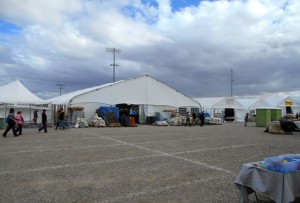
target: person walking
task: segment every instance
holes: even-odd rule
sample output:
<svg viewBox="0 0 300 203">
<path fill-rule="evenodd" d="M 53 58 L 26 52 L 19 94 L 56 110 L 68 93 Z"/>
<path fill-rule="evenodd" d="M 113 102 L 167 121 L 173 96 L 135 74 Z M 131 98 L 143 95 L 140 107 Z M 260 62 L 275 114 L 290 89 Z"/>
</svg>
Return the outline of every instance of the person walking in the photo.
<svg viewBox="0 0 300 203">
<path fill-rule="evenodd" d="M 44 130 L 44 132 L 47 133 L 47 119 L 46 110 L 44 109 L 42 113 L 42 125 L 39 129 L 38 131 L 40 132 L 43 128 Z"/>
<path fill-rule="evenodd" d="M 225 115 L 223 110 L 221 113 L 221 123 L 225 123 L 224 122 Z"/>
<path fill-rule="evenodd" d="M 38 114 L 38 110 L 36 109 L 34 112 L 33 121 L 35 126 L 36 125 L 37 125 Z"/>
<path fill-rule="evenodd" d="M 15 126 L 17 121 L 14 114 L 14 108 L 10 108 L 10 109 L 7 119 L 8 119 L 7 122 L 8 125 L 4 133 L 3 132 L 3 137 L 7 137 L 6 136 L 8 132 L 8 131 L 12 129 L 14 136 L 17 137 L 18 135 L 16 133 Z"/>
<path fill-rule="evenodd" d="M 65 114 L 62 107 L 61 109 L 60 107 L 60 110 L 58 118 L 58 125 L 60 126 L 57 126 L 61 129 L 59 130 L 64 129 L 66 128 L 63 123 L 65 118 Z"/>
<path fill-rule="evenodd" d="M 205 124 L 205 115 L 203 110 L 200 115 L 200 127 L 203 127 Z"/>
<path fill-rule="evenodd" d="M 192 115 L 193 121 L 192 122 L 193 126 L 196 125 L 196 117 L 197 117 L 195 112 L 193 112 Z"/>
<path fill-rule="evenodd" d="M 247 125 L 247 123 L 249 119 L 249 113 L 246 113 L 245 118 L 245 128 Z"/>
<path fill-rule="evenodd" d="M 22 116 L 22 111 L 18 111 L 16 117 L 17 122 L 17 126 L 16 133 L 18 133 L 18 135 L 22 135 L 22 125 L 23 127 L 24 120 Z"/>
<path fill-rule="evenodd" d="M 60 114 L 60 110 L 61 109 L 57 110 L 56 117 L 56 126 L 55 130 L 57 130 L 59 126 L 59 118 Z"/>
</svg>

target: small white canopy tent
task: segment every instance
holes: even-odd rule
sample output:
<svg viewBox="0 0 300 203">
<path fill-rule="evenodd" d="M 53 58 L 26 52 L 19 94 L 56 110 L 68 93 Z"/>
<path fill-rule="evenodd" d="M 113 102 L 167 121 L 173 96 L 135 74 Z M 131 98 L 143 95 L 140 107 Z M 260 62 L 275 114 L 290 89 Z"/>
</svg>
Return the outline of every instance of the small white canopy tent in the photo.
<svg viewBox="0 0 300 203">
<path fill-rule="evenodd" d="M 226 97 L 221 100 L 213 105 L 212 108 L 214 113 L 221 113 L 223 110 L 225 114 L 225 120 L 226 118 L 227 117 L 234 117 L 235 121 L 243 121 L 246 113 L 246 108 L 239 102 L 238 102 L 236 98 L 232 97 Z M 228 114 L 227 112 L 228 110 Z M 234 115 L 231 115 L 232 114 Z"/>
<path fill-rule="evenodd" d="M 174 108 L 178 110 L 179 107 L 201 108 L 201 105 L 195 100 L 181 93 L 150 76 L 144 76 L 99 86 L 77 91 L 48 100 L 49 101 L 54 104 L 63 105 L 67 105 L 68 107 L 79 106 L 83 106 L 86 117 L 88 117 L 92 114 L 101 106 L 113 106 L 117 104 L 122 104 L 139 105 L 140 109 L 139 115 L 143 113 L 147 116 L 153 116 L 155 112 L 160 112 L 166 109 Z"/>
<path fill-rule="evenodd" d="M 282 96 L 274 95 L 266 98 L 264 99 L 272 105 L 272 107 L 279 108 L 283 109 L 282 110 L 282 116 L 284 116 L 288 114 L 293 114 L 297 112 L 299 107 L 299 106 L 294 99 L 290 96 Z"/>
<path fill-rule="evenodd" d="M 22 114 L 25 121 L 31 121 L 31 110 L 32 108 L 39 109 L 48 108 L 48 102 L 40 98 L 35 95 L 30 91 L 18 80 L 15 81 L 10 83 L 2 86 L 0 86 L 0 117 L 6 117 L 7 113 L 7 108 L 15 107 L 15 110 L 22 110 Z"/>
</svg>

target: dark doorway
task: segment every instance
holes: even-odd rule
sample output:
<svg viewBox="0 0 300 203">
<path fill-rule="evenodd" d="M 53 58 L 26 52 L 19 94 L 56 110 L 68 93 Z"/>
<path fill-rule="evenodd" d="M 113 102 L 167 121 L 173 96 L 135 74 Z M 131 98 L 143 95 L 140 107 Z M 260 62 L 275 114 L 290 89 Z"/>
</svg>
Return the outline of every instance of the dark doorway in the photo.
<svg viewBox="0 0 300 203">
<path fill-rule="evenodd" d="M 226 108 L 225 111 L 225 121 L 234 121 L 235 120 L 234 109 L 232 108 Z"/>
<path fill-rule="evenodd" d="M 293 114 L 293 112 L 291 106 L 286 106 L 286 113 L 289 114 Z"/>
<path fill-rule="evenodd" d="M 116 107 L 119 107 L 120 112 L 120 116 L 127 116 L 134 117 L 135 123 L 139 123 L 139 106 L 137 105 L 120 104 L 117 104 Z"/>
</svg>

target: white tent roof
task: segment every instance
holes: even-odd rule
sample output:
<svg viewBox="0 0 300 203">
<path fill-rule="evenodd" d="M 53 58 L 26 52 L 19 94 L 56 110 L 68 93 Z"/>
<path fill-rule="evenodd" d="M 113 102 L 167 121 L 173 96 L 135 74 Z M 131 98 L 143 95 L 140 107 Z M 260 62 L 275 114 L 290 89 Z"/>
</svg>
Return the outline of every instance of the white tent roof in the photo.
<svg viewBox="0 0 300 203">
<path fill-rule="evenodd" d="M 213 105 L 217 103 L 226 97 L 214 97 L 212 98 L 193 98 L 201 104 L 202 108 L 204 108 L 206 110 L 211 109 Z"/>
<path fill-rule="evenodd" d="M 244 106 L 233 97 L 226 97 L 224 98 L 218 102 L 213 105 L 212 108 L 216 109 L 217 108 L 223 109 L 227 108 L 242 109 L 247 109 Z"/>
<path fill-rule="evenodd" d="M 15 81 L 10 83 L 2 86 L 0 86 L 0 102 L 5 103 L 17 103 L 36 104 L 41 104 L 48 103 L 43 100 L 35 95 L 30 91 L 18 80 Z"/>
<path fill-rule="evenodd" d="M 84 88 L 86 89 L 79 90 L 69 93 L 59 96 L 46 100 L 52 103 L 52 104 L 63 105 L 68 105 L 72 100 L 74 98 L 88 92 L 100 89 L 113 84 L 120 82 L 121 81 L 118 81 L 114 83 L 109 83 L 102 85 L 89 88 Z"/>
<path fill-rule="evenodd" d="M 117 82 L 80 90 L 48 100 L 54 104 L 60 104 L 73 105 L 85 103 L 90 102 L 101 103 L 113 105 L 122 103 L 133 104 L 139 104 L 162 105 L 180 107 L 186 106 L 187 107 L 202 107 L 196 100 L 182 94 L 150 76 L 147 75 L 123 81 L 119 81 Z"/>
<path fill-rule="evenodd" d="M 277 107 L 290 106 L 296 107 L 298 106 L 295 101 L 294 101 L 292 97 L 288 96 L 281 96 L 275 95 L 277 96 L 270 96 L 265 99 L 268 103 L 270 103 L 273 107 Z M 285 102 L 291 102 L 294 104 L 290 105 L 286 105 Z"/>
<path fill-rule="evenodd" d="M 241 103 L 246 109 L 250 110 L 254 110 L 258 108 L 271 108 L 272 106 L 271 104 L 266 101 L 266 100 L 261 98 L 259 99 L 260 98 L 252 99 L 245 99 L 241 98 L 243 99 L 237 99 L 237 101 Z"/>
</svg>

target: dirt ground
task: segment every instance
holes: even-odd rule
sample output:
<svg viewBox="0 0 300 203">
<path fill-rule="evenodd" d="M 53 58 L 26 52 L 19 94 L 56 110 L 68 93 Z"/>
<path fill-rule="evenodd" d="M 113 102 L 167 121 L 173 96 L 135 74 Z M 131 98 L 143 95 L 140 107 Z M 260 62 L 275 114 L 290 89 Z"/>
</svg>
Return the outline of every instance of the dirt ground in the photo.
<svg viewBox="0 0 300 203">
<path fill-rule="evenodd" d="M 200 127 L 168 126 L 162 127 L 143 125 L 136 127 L 96 128 L 86 128 L 59 130 L 49 128 L 48 133 L 39 132 L 35 129 L 23 129 L 23 135 L 14 138 L 10 131 L 6 138 L 1 137 L 0 142 L 0 202 L 141 202 L 145 203 L 150 202 L 210 202 L 214 203 L 223 202 L 239 202 L 239 191 L 234 184 L 234 180 L 240 170 L 242 164 L 261 160 L 266 157 L 299 152 L 300 132 L 289 135 L 277 135 L 264 132 L 265 128 L 255 127 L 255 123 L 249 123 L 246 128 L 242 123 L 225 123 L 225 124 Z M 267 197 L 261 194 L 257 194 L 259 202 L 274 202 Z M 255 195 L 249 195 L 250 202 L 256 202 Z"/>
</svg>

